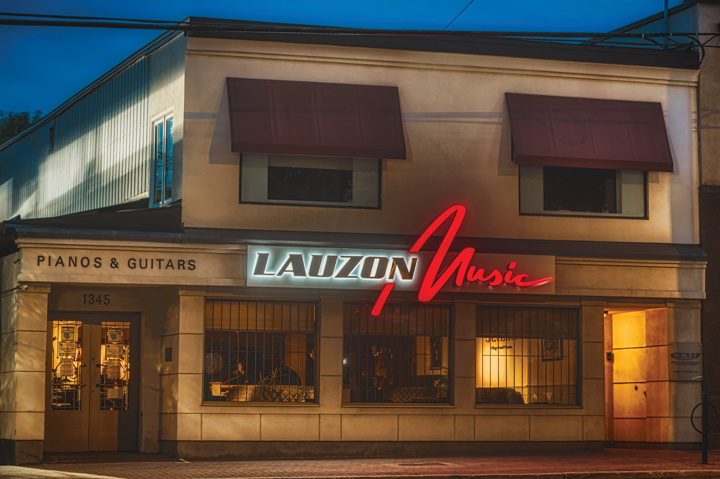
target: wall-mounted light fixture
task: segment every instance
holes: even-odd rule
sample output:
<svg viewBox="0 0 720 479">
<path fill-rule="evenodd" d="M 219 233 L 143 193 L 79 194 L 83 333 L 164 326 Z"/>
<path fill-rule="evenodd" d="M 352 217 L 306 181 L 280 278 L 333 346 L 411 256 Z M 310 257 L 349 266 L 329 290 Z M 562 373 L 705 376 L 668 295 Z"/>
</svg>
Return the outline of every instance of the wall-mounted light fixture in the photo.
<svg viewBox="0 0 720 479">
<path fill-rule="evenodd" d="M 0 294 L 10 293 L 16 291 L 25 291 L 27 290 L 29 286 L 26 284 L 22 283 L 15 287 L 5 291 L 1 291 L 3 292 Z"/>
</svg>

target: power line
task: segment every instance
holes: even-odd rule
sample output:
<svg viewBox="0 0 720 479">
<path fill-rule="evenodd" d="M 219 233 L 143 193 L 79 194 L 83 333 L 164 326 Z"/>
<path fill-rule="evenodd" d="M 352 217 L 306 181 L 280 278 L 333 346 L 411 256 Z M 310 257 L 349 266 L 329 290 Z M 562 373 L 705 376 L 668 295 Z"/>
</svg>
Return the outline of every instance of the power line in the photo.
<svg viewBox="0 0 720 479">
<path fill-rule="evenodd" d="M 176 22 L 165 20 L 129 19 L 105 17 L 89 17 L 54 15 L 6 13 L 0 12 L 0 25 L 67 27 L 131 29 L 236 34 L 271 35 L 285 34 L 300 35 L 365 36 L 409 36 L 447 38 L 505 39 L 518 41 L 563 44 L 581 43 L 586 46 L 601 45 L 608 46 L 626 44 L 618 39 L 634 39 L 649 43 L 653 47 L 660 49 L 679 62 L 692 67 L 698 66 L 704 57 L 706 44 L 711 40 L 717 37 L 718 33 L 697 33 L 689 32 L 679 33 L 571 32 L 502 32 L 446 30 L 475 0 L 471 0 L 466 6 L 444 30 L 389 30 L 263 23 L 259 22 L 194 19 Z M 674 55 L 674 52 L 697 49 L 700 61 L 686 62 Z M 700 37 L 708 38 L 701 42 Z M 660 42 L 661 37 L 667 41 Z"/>
<path fill-rule="evenodd" d="M 62 15 L 40 14 L 9 13 L 0 13 L 0 16 L 13 16 L 20 17 L 43 18 L 75 19 L 76 20 L 92 20 L 113 21 L 128 22 L 151 23 L 159 24 L 161 23 L 176 24 L 180 22 L 174 21 L 152 20 L 103 17 L 77 16 Z"/>
<path fill-rule="evenodd" d="M 146 20 L 127 20 L 103 17 L 85 17 L 96 21 L 76 20 L 83 17 L 68 17 L 70 21 L 48 20 L 33 20 L 6 18 L 0 18 L 0 25 L 45 26 L 68 27 L 147 29 L 185 31 L 223 31 L 243 33 L 296 33 L 346 35 L 391 35 L 488 38 L 493 37 L 517 39 L 534 38 L 547 38 L 565 42 L 572 39 L 576 41 L 597 38 L 634 38 L 638 39 L 698 36 L 718 36 L 717 33 L 678 32 L 672 33 L 629 33 L 587 32 L 524 32 L 457 30 L 448 31 L 440 30 L 376 29 L 296 25 L 248 22 L 228 22 L 218 21 L 206 22 L 194 20 L 190 21 Z M 50 17 L 30 14 L 12 14 L 0 12 L 0 16 Z M 62 18 L 66 16 L 56 16 Z"/>
<path fill-rule="evenodd" d="M 454 19 L 443 29 L 443 31 L 447 30 L 452 23 L 454 23 L 454 22 L 474 1 L 475 0 L 471 0 L 460 13 L 458 13 Z"/>
</svg>

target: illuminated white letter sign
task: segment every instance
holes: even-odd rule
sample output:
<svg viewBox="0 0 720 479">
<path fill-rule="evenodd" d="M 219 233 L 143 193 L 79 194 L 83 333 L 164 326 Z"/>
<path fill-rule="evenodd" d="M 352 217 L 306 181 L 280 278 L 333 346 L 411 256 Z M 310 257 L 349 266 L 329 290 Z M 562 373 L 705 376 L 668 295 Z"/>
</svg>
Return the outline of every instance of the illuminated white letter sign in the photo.
<svg viewBox="0 0 720 479">
<path fill-rule="evenodd" d="M 388 282 L 396 283 L 401 289 L 418 289 L 418 265 L 423 255 L 394 250 L 325 249 L 292 247 L 266 247 L 248 246 L 248 286 L 306 288 L 361 289 L 381 289 Z"/>
<path fill-rule="evenodd" d="M 465 248 L 458 252 L 450 252 L 452 243 L 465 215 L 465 207 L 457 205 L 448 209 L 431 224 L 408 251 L 392 250 L 327 249 L 323 248 L 249 246 L 247 260 L 247 286 L 267 287 L 342 289 L 382 290 L 371 313 L 377 316 L 393 288 L 418 292 L 418 301 L 428 302 L 440 291 L 508 293 L 554 294 L 555 256 L 537 256 L 476 253 L 475 248 Z M 436 252 L 421 251 L 428 239 L 446 222 L 451 222 Z"/>
</svg>

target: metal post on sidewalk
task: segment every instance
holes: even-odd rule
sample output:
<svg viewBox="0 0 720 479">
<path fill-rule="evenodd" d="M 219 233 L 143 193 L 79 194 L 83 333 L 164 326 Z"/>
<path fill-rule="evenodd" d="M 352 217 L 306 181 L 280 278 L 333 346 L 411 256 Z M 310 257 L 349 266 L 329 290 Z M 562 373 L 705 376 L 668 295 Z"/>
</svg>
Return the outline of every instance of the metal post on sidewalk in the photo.
<svg viewBox="0 0 720 479">
<path fill-rule="evenodd" d="M 701 403 L 698 403 L 692 410 L 690 417 L 690 421 L 693 428 L 696 431 L 701 434 L 702 441 L 701 445 L 702 451 L 701 464 L 708 464 L 708 459 L 709 437 L 710 433 L 714 432 L 720 424 L 720 411 L 712 404 L 708 402 L 708 394 L 702 391 L 701 396 Z M 699 407 L 702 415 L 701 422 L 701 429 L 698 429 L 694 421 L 695 414 Z M 714 410 L 715 418 L 715 424 L 710 428 L 709 421 L 709 411 L 710 409 Z"/>
<path fill-rule="evenodd" d="M 707 393 L 701 393 L 702 399 L 702 407 L 701 412 L 702 416 L 701 420 L 702 428 L 701 426 L 702 434 L 702 457 L 701 464 L 708 464 L 708 442 L 709 430 Z"/>
</svg>

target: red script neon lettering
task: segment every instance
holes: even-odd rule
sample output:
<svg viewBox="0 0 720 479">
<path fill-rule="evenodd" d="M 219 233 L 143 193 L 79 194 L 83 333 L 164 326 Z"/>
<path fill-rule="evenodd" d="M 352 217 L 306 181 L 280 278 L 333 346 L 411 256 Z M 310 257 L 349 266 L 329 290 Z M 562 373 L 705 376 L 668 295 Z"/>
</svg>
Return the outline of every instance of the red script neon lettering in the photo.
<svg viewBox="0 0 720 479">
<path fill-rule="evenodd" d="M 465 216 L 466 208 L 461 205 L 456 205 L 449 208 L 438 217 L 424 232 L 410 249 L 409 253 L 417 253 L 437 229 L 452 217 L 452 221 L 422 280 L 417 299 L 422 302 L 430 302 L 455 273 L 455 285 L 459 287 L 463 285 L 465 281 L 485 283 L 490 287 L 506 284 L 519 288 L 524 288 L 542 285 L 551 282 L 554 277 L 549 277 L 527 281 L 528 275 L 524 274 L 513 275 L 517 262 L 510 262 L 505 273 L 498 270 L 493 270 L 485 276 L 485 269 L 479 269 L 469 264 L 475 253 L 475 249 L 470 247 L 463 249 L 443 271 L 439 273 L 441 267 Z M 378 316 L 381 312 L 388 297 L 395 283 L 386 283 L 383 288 L 371 311 L 372 316 Z"/>
</svg>

